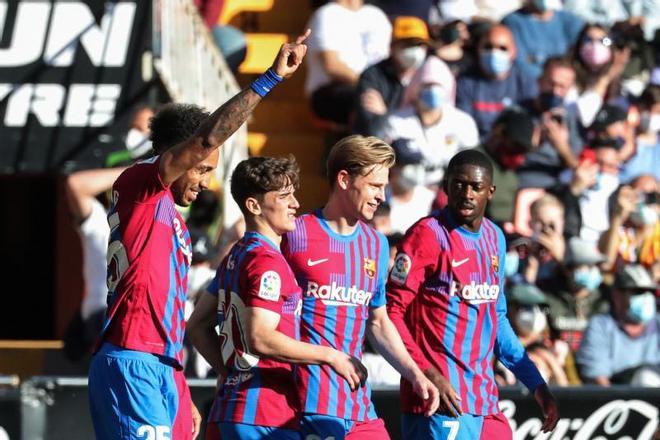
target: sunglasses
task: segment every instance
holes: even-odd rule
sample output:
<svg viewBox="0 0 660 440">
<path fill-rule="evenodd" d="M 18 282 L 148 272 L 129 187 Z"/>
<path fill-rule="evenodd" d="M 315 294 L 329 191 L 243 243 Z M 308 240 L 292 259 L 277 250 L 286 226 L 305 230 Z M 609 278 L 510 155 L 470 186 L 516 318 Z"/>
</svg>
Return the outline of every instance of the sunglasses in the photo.
<svg viewBox="0 0 660 440">
<path fill-rule="evenodd" d="M 592 43 L 599 42 L 605 46 L 609 47 L 613 44 L 612 40 L 609 37 L 595 38 L 589 36 L 585 36 L 582 40 L 582 43 Z"/>
</svg>

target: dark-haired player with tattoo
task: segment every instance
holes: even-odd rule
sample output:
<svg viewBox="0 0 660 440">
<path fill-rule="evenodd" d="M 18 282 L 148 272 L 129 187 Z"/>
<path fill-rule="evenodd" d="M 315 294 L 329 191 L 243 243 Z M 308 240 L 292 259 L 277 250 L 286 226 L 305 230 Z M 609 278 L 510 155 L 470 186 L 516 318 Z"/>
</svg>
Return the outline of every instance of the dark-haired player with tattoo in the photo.
<svg viewBox="0 0 660 440">
<path fill-rule="evenodd" d="M 335 349 L 299 341 L 299 321 L 302 304 L 301 289 L 279 248 L 283 234 L 295 229 L 295 213 L 299 206 L 293 192 L 298 187 L 298 167 L 292 158 L 253 157 L 240 163 L 232 174 L 230 192 L 245 216 L 246 233 L 233 247 L 221 264 L 207 294 L 200 298 L 188 323 L 189 336 L 199 351 L 224 379 L 211 409 L 209 423 L 218 425 L 221 438 L 258 439 L 262 438 L 299 439 L 300 409 L 294 378 L 294 364 L 328 365 L 354 389 L 364 383 L 367 371 L 356 358 Z M 220 347 L 215 328 L 220 323 Z M 211 430 L 207 430 L 207 438 L 213 438 Z"/>
<path fill-rule="evenodd" d="M 192 403 L 182 369 L 182 352 L 185 327 L 184 308 L 188 270 L 192 254 L 189 234 L 182 218 L 175 209 L 175 205 L 188 206 L 206 186 L 218 160 L 218 147 L 242 125 L 258 103 L 279 81 L 295 72 L 305 56 L 308 31 L 293 43 L 282 46 L 271 68 L 247 88 L 239 93 L 208 116 L 196 107 L 176 105 L 168 107 L 155 116 L 151 126 L 153 146 L 158 156 L 128 168 L 113 185 L 113 205 L 108 217 L 111 233 L 108 255 L 108 309 L 104 325 L 90 369 L 89 380 L 90 407 L 97 439 L 171 438 L 187 440 L 197 436 L 201 420 L 199 413 Z M 194 133 L 182 137 L 192 127 Z"/>
</svg>

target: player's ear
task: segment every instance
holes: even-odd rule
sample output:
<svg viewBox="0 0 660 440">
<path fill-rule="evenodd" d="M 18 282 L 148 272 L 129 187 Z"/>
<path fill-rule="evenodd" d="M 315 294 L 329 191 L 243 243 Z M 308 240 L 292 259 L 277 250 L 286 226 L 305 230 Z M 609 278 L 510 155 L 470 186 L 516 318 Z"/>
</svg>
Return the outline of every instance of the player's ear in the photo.
<svg viewBox="0 0 660 440">
<path fill-rule="evenodd" d="M 248 197 L 245 201 L 245 205 L 248 211 L 249 212 L 254 215 L 257 216 L 261 215 L 261 209 L 259 201 L 256 198 L 252 197 Z"/>
<path fill-rule="evenodd" d="M 494 195 L 496 191 L 496 187 L 495 185 L 491 185 L 489 189 L 488 197 L 488 201 L 490 201 Z"/>
<path fill-rule="evenodd" d="M 347 170 L 340 170 L 337 175 L 336 180 L 336 184 L 340 189 L 347 190 L 350 185 L 350 176 Z"/>
</svg>

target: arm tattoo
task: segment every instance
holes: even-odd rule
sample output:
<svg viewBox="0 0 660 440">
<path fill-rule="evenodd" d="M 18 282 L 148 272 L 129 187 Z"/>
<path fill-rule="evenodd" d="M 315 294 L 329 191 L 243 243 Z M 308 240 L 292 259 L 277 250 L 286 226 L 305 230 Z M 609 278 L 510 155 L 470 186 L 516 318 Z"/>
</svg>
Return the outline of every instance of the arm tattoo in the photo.
<svg viewBox="0 0 660 440">
<path fill-rule="evenodd" d="M 245 122 L 262 98 L 248 87 L 233 97 L 213 112 L 202 124 L 198 130 L 198 134 L 202 139 L 202 146 L 206 149 L 215 148 L 223 143 Z"/>
</svg>

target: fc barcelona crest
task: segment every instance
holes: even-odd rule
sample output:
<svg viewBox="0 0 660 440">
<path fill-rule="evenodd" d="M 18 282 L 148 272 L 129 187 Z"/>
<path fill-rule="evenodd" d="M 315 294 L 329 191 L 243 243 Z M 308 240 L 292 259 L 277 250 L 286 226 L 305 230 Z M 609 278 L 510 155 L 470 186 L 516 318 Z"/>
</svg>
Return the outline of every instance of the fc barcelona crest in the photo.
<svg viewBox="0 0 660 440">
<path fill-rule="evenodd" d="M 499 259 L 497 255 L 491 255 L 491 263 L 493 268 L 496 273 L 499 272 Z"/>
<path fill-rule="evenodd" d="M 373 278 L 375 275 L 376 271 L 376 267 L 375 260 L 367 258 L 364 258 L 364 265 L 363 267 L 365 272 L 369 278 Z"/>
</svg>

